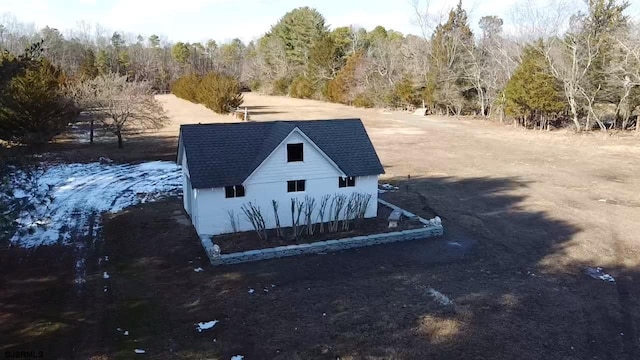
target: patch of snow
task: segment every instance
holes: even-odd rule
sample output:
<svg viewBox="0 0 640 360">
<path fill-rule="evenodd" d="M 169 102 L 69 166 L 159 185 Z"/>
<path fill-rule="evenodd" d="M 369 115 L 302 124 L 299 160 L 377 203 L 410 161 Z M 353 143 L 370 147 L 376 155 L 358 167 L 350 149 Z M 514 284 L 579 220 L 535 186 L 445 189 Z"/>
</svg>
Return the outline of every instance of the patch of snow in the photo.
<svg viewBox="0 0 640 360">
<path fill-rule="evenodd" d="M 218 322 L 218 320 L 212 320 L 214 321 L 202 322 L 196 324 L 196 328 L 198 331 L 199 332 L 213 328 Z"/>
<path fill-rule="evenodd" d="M 203 272 L 204 270 L 203 268 L 199 267 L 197 268 L 196 269 L 195 267 L 194 272 Z"/>
<path fill-rule="evenodd" d="M 110 277 L 110 276 L 106 271 L 104 272 L 103 273 L 103 279 L 109 279 Z"/>
<path fill-rule="evenodd" d="M 122 332 L 123 330 L 123 329 L 118 327 L 116 330 L 119 332 Z"/>
<path fill-rule="evenodd" d="M 606 203 L 608 201 L 605 199 L 600 199 L 597 201 Z"/>
<path fill-rule="evenodd" d="M 234 355 L 236 356 L 232 356 L 231 359 L 232 360 L 243 360 L 244 358 L 244 356 L 240 355 Z"/>
<path fill-rule="evenodd" d="M 99 162 L 105 164 L 109 164 L 113 163 L 113 160 L 107 157 L 100 157 L 99 160 Z"/>
<path fill-rule="evenodd" d="M 594 267 L 587 267 L 585 271 L 586 274 L 591 277 L 595 279 L 596 279 L 613 283 L 615 283 L 615 278 L 609 274 L 607 273 L 600 267 L 592 268 Z"/>
<path fill-rule="evenodd" d="M 130 335 L 129 334 L 129 331 L 124 331 L 123 335 L 126 336 Z"/>
<path fill-rule="evenodd" d="M 139 164 L 114 164 L 97 162 L 85 164 L 62 164 L 48 166 L 36 177 L 37 181 L 33 183 L 29 182 L 27 191 L 22 190 L 27 182 L 25 174 L 18 172 L 14 173 L 10 183 L 15 185 L 13 191 L 29 204 L 30 211 L 22 211 L 15 220 L 18 228 L 11 240 L 14 244 L 27 248 L 56 244 L 70 245 L 73 237 L 98 234 L 100 213 L 105 212 L 116 212 L 132 205 L 153 201 L 166 196 L 180 194 L 182 185 L 180 167 L 173 162 L 156 161 Z"/>
<path fill-rule="evenodd" d="M 453 301 L 450 298 L 438 291 L 433 288 L 429 287 L 427 290 L 427 292 L 435 301 L 444 306 L 448 306 L 453 305 Z"/>
<path fill-rule="evenodd" d="M 109 256 L 105 256 L 104 259 L 104 261 L 108 262 L 109 260 Z"/>
<path fill-rule="evenodd" d="M 399 187 L 391 185 L 392 184 L 385 183 L 378 186 L 383 190 L 388 191 L 399 190 Z"/>
<path fill-rule="evenodd" d="M 453 241 L 449 241 L 448 240 L 447 245 L 452 246 L 458 247 L 462 247 L 462 246 L 459 242 Z"/>
<path fill-rule="evenodd" d="M 266 288 L 264 288 L 263 291 L 268 293 L 270 291 Z"/>
<path fill-rule="evenodd" d="M 141 349 L 136 349 L 133 351 L 137 354 L 145 354 L 146 352 L 145 350 Z"/>
<path fill-rule="evenodd" d="M 252 288 L 250 288 L 248 291 L 249 294 L 252 294 L 256 291 Z"/>
</svg>

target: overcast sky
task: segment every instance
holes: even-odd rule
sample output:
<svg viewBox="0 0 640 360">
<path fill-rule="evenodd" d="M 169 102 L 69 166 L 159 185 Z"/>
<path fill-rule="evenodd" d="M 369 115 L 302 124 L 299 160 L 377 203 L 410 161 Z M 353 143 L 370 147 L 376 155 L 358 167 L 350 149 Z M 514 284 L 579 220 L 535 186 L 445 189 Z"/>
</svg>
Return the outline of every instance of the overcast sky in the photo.
<svg viewBox="0 0 640 360">
<path fill-rule="evenodd" d="M 93 25 L 99 24 L 111 31 L 119 31 L 147 36 L 154 34 L 162 35 L 170 41 L 196 42 L 211 39 L 222 42 L 238 37 L 246 42 L 260 37 L 288 11 L 301 6 L 311 6 L 322 13 L 331 27 L 359 25 L 369 30 L 378 25 L 405 33 L 420 34 L 420 29 L 411 22 L 414 15 L 412 0 L 210 0 L 0 0 L 0 14 L 9 13 L 22 22 L 33 23 L 38 29 L 46 25 L 62 30 L 73 29 L 80 20 Z M 473 28 L 477 28 L 477 20 L 484 15 L 497 15 L 505 19 L 506 26 L 510 26 L 510 15 L 514 7 L 526 1 L 533 1 L 538 4 L 557 0 L 463 0 L 463 7 L 468 11 Z M 433 14 L 445 13 L 457 4 L 457 0 L 431 0 L 429 10 Z M 636 17 L 640 10 L 640 1 L 632 1 L 633 5 L 629 12 Z M 426 0 L 421 0 L 423 9 Z"/>
</svg>

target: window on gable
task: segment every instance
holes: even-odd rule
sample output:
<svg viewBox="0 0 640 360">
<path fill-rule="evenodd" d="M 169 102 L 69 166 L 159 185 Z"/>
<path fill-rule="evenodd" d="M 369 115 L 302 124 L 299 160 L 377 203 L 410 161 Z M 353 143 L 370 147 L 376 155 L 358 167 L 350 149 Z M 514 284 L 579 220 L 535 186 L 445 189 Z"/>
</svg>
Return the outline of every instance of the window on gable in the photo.
<svg viewBox="0 0 640 360">
<path fill-rule="evenodd" d="M 355 177 L 339 177 L 339 188 L 350 187 L 355 187 Z"/>
<path fill-rule="evenodd" d="M 306 184 L 306 180 L 293 180 L 291 181 L 287 181 L 287 192 L 304 192 L 305 190 Z"/>
<path fill-rule="evenodd" d="M 225 198 L 229 198 L 244 197 L 245 195 L 245 189 L 243 185 L 236 185 L 232 186 L 225 186 Z"/>
<path fill-rule="evenodd" d="M 287 162 L 300 162 L 304 160 L 303 151 L 303 144 L 301 143 L 297 143 L 293 144 L 287 144 Z"/>
</svg>

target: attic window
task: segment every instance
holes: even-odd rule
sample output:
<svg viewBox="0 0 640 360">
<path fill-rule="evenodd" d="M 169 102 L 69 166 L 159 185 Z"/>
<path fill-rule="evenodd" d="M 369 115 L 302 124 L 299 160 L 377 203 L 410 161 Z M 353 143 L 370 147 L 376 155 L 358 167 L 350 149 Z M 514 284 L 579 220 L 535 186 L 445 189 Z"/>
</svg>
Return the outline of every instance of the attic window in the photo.
<svg viewBox="0 0 640 360">
<path fill-rule="evenodd" d="M 355 177 L 339 177 L 339 188 L 351 187 L 355 187 Z"/>
<path fill-rule="evenodd" d="M 303 144 L 301 143 L 296 143 L 294 144 L 287 144 L 287 162 L 299 162 L 303 161 L 304 156 L 303 155 Z"/>
<path fill-rule="evenodd" d="M 291 181 L 287 181 L 287 192 L 304 192 L 305 190 L 306 181 L 304 180 L 293 180 Z"/>
<path fill-rule="evenodd" d="M 225 198 L 229 198 L 244 197 L 245 195 L 245 189 L 243 185 L 236 185 L 232 186 L 225 186 Z"/>
</svg>

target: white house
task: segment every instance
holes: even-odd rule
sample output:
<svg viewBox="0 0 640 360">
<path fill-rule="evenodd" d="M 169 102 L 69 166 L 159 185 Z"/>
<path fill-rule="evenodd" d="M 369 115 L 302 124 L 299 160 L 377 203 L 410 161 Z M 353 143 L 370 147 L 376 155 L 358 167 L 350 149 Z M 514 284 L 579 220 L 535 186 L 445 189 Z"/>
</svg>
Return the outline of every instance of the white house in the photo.
<svg viewBox="0 0 640 360">
<path fill-rule="evenodd" d="M 277 200 L 279 205 L 278 213 L 282 228 L 291 226 L 291 198 L 313 197 L 319 203 L 322 196 L 326 195 L 362 193 L 371 195 L 365 214 L 366 218 L 377 216 L 378 177 L 384 170 L 362 123 L 359 119 L 335 120 L 251 122 L 217 124 L 181 125 L 177 162 L 182 165 L 183 179 L 184 207 L 200 237 L 232 232 L 231 216 L 235 217 L 238 231 L 253 230 L 252 226 L 241 210 L 242 205 L 250 202 L 260 208 L 268 228 L 275 228 L 275 219 L 272 201 Z M 312 221 L 319 222 L 318 215 L 314 212 Z"/>
</svg>

